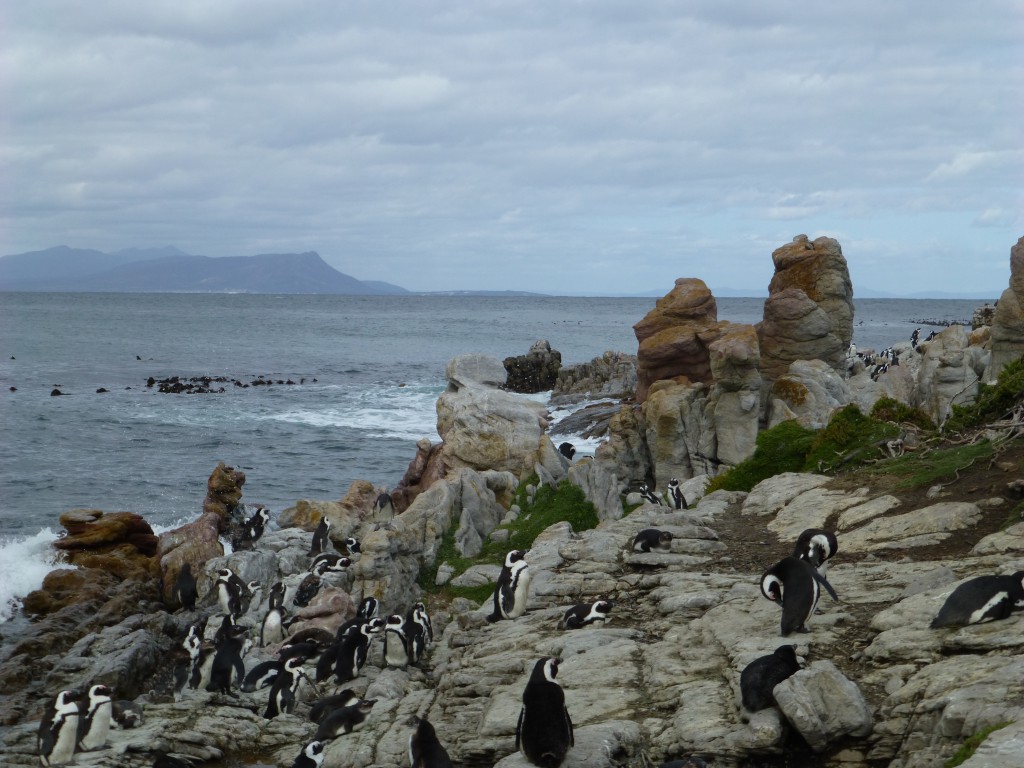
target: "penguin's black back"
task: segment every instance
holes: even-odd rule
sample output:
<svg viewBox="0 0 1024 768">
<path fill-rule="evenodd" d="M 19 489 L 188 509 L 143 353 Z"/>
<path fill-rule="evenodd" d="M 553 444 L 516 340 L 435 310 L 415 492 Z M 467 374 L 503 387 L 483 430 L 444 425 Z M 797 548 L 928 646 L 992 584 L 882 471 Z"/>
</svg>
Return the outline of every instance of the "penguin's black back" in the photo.
<svg viewBox="0 0 1024 768">
<path fill-rule="evenodd" d="M 781 560 L 767 572 L 778 577 L 783 582 L 783 608 L 780 626 L 782 635 L 787 636 L 796 631 L 805 630 L 805 623 L 814 610 L 819 592 L 815 579 L 814 569 L 808 562 L 795 557 L 790 556 Z"/>
<path fill-rule="evenodd" d="M 740 676 L 740 685 L 743 705 L 748 711 L 755 712 L 770 707 L 775 703 L 773 689 L 777 685 L 800 669 L 793 645 L 785 645 L 779 647 L 771 654 L 757 658 L 745 667 Z"/>
<path fill-rule="evenodd" d="M 524 754 L 530 762 L 542 768 L 559 768 L 573 742 L 573 727 L 565 705 L 564 693 L 560 685 L 537 674 L 536 669 L 523 692 L 523 705 L 517 727 L 517 738 Z"/>
<path fill-rule="evenodd" d="M 932 628 L 963 625 L 1007 618 L 1017 606 L 1016 603 L 1024 603 L 1024 572 L 1019 572 L 1009 576 L 987 575 L 971 579 L 958 586 L 948 597 L 936 617 L 931 624 Z"/>
<path fill-rule="evenodd" d="M 416 728 L 410 738 L 410 759 L 412 768 L 454 768 L 447 752 L 438 739 L 434 728 L 427 720 L 417 718 Z"/>
</svg>

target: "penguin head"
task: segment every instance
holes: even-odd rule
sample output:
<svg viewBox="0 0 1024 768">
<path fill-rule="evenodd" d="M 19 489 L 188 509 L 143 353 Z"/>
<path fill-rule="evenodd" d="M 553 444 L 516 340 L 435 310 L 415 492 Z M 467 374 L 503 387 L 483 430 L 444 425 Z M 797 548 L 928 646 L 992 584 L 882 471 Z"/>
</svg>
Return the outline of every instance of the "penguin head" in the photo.
<svg viewBox="0 0 1024 768">
<path fill-rule="evenodd" d="M 658 536 L 659 544 L 663 546 L 670 546 L 673 539 L 673 535 L 670 531 L 660 530 Z"/>
<path fill-rule="evenodd" d="M 356 706 L 360 709 L 359 710 L 365 714 L 369 712 L 376 703 L 377 699 L 361 699 Z"/>
<path fill-rule="evenodd" d="M 528 550 L 511 550 L 506 556 L 504 566 L 511 569 L 517 562 L 524 561 Z"/>
<path fill-rule="evenodd" d="M 310 759 L 314 759 L 319 756 L 324 752 L 325 746 L 324 742 L 317 740 L 312 741 L 303 748 L 302 754 Z"/>
<path fill-rule="evenodd" d="M 594 603 L 592 609 L 593 610 L 599 613 L 606 614 L 610 612 L 614 605 L 613 601 L 601 599 Z"/>
<path fill-rule="evenodd" d="M 60 692 L 57 696 L 55 704 L 56 713 L 59 714 L 70 711 L 77 711 L 77 703 L 82 697 L 82 692 L 77 689 L 68 689 Z"/>
<path fill-rule="evenodd" d="M 773 653 L 773 654 L 791 664 L 798 666 L 796 651 L 797 645 L 788 644 L 777 647 Z"/>
<path fill-rule="evenodd" d="M 300 668 L 306 660 L 306 656 L 302 655 L 298 655 L 290 657 L 285 661 L 284 666 L 285 670 L 292 672 Z"/>
<path fill-rule="evenodd" d="M 386 624 L 385 620 L 377 617 L 371 619 L 360 627 L 360 631 L 367 635 L 372 634 L 377 634 L 385 628 Z"/>
<path fill-rule="evenodd" d="M 673 488 L 678 487 L 679 483 L 678 479 L 676 478 L 672 478 L 668 483 L 668 488 Z"/>
<path fill-rule="evenodd" d="M 379 612 L 380 604 L 379 599 L 372 597 L 366 597 L 361 602 L 357 614 L 357 618 L 371 619 L 376 618 Z"/>
<path fill-rule="evenodd" d="M 90 687 L 88 694 L 89 700 L 93 702 L 100 701 L 112 701 L 113 692 L 112 689 L 105 685 L 101 684 L 97 684 Z"/>
<path fill-rule="evenodd" d="M 544 681 L 557 683 L 556 679 L 558 672 L 560 661 L 557 657 L 546 657 L 537 661 L 531 676 L 531 682 L 544 682 Z"/>
<path fill-rule="evenodd" d="M 355 554 L 360 552 L 360 542 L 353 537 L 347 537 L 344 542 L 347 550 L 351 554 Z"/>
<path fill-rule="evenodd" d="M 782 604 L 783 598 L 783 584 L 781 579 L 773 573 L 767 573 L 762 577 L 761 584 L 761 590 L 763 595 L 768 599 L 777 603 Z"/>
<path fill-rule="evenodd" d="M 387 618 L 386 625 L 386 629 L 397 629 L 399 630 L 404 629 L 405 619 L 399 614 L 392 614 Z"/>
<path fill-rule="evenodd" d="M 270 589 L 270 594 L 276 595 L 279 594 L 283 595 L 285 591 L 285 587 L 282 581 L 278 581 L 273 584 Z"/>
</svg>

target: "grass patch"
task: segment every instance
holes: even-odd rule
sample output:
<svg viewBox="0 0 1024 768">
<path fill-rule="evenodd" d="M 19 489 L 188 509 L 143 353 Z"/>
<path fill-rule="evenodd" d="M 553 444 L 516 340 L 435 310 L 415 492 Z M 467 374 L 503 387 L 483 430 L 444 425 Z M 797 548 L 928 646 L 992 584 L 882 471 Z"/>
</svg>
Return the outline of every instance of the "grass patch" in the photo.
<svg viewBox="0 0 1024 768">
<path fill-rule="evenodd" d="M 945 768 L 955 768 L 961 765 L 970 758 L 990 734 L 1011 724 L 1011 722 L 1002 722 L 986 728 L 972 735 L 966 739 L 964 743 L 950 759 L 946 761 Z"/>
<path fill-rule="evenodd" d="M 875 402 L 870 414 L 871 418 L 885 422 L 891 422 L 899 424 L 908 423 L 928 432 L 934 431 L 936 426 L 924 411 L 919 408 L 915 408 L 889 397 L 883 397 Z"/>
<path fill-rule="evenodd" d="M 961 406 L 954 404 L 951 414 L 943 426 L 943 432 L 960 432 L 1004 418 L 1024 397 L 1024 355 L 1006 365 L 1000 373 L 994 385 L 980 384 L 978 393 L 973 403 Z"/>
<path fill-rule="evenodd" d="M 880 421 L 863 414 L 856 405 L 850 404 L 838 410 L 832 417 L 828 425 L 816 434 L 807 453 L 803 467 L 804 471 L 828 472 L 850 464 L 857 464 L 868 458 L 878 458 L 878 442 L 898 437 L 899 427 L 885 421 Z"/>
<path fill-rule="evenodd" d="M 954 476 L 958 470 L 963 470 L 974 462 L 989 459 L 993 454 L 993 445 L 988 441 L 980 441 L 978 443 L 931 451 L 924 455 L 908 454 L 877 465 L 866 471 L 870 473 L 900 477 L 896 488 L 902 490 L 931 485 L 940 480 Z"/>
<path fill-rule="evenodd" d="M 794 420 L 788 420 L 760 433 L 756 440 L 756 447 L 753 456 L 712 479 L 706 490 L 706 495 L 718 490 L 750 491 L 759 481 L 784 472 L 794 472 L 803 470 L 806 457 L 815 438 L 815 431 L 801 426 Z"/>
</svg>

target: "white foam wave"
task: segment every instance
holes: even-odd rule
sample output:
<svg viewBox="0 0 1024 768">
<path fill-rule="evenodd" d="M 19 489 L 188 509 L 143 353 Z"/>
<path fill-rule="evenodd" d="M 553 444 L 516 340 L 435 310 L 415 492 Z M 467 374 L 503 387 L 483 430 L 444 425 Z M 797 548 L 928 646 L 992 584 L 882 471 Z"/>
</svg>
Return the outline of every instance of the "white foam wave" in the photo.
<svg viewBox="0 0 1024 768">
<path fill-rule="evenodd" d="M 584 437 L 580 434 L 568 432 L 560 435 L 559 439 L 555 440 L 556 444 L 564 440 L 573 444 L 576 449 L 575 457 L 593 456 L 597 448 L 609 439 L 605 437 Z M 587 407 L 599 404 L 611 403 L 616 401 L 605 399 L 600 400 L 584 401 L 574 404 L 555 407 L 549 411 L 552 426 L 555 426 L 572 414 Z"/>
<path fill-rule="evenodd" d="M 47 573 L 55 567 L 56 552 L 51 545 L 56 538 L 54 531 L 48 527 L 31 536 L 10 536 L 0 537 L 0 623 L 10 620 L 19 607 L 21 599 L 30 592 L 40 588 Z M 75 567 L 63 565 L 60 567 Z"/>
</svg>

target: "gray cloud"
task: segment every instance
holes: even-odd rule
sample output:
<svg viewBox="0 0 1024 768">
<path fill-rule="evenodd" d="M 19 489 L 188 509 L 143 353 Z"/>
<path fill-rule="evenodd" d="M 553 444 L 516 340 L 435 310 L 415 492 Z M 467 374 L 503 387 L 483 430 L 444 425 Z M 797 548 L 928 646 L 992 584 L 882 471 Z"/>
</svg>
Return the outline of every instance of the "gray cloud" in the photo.
<svg viewBox="0 0 1024 768">
<path fill-rule="evenodd" d="M 865 2 L 842 8 L 806 2 L 594 2 L 368 3 L 307 0 L 285 4 L 242 2 L 35 2 L 10 9 L 0 71 L 6 72 L 3 160 L 5 253 L 63 244 L 106 249 L 174 243 L 188 252 L 221 255 L 316 249 L 335 267 L 358 277 L 391 280 L 412 289 L 507 288 L 570 292 L 636 292 L 670 286 L 677 276 L 699 276 L 713 286 L 764 287 L 771 273 L 770 252 L 799 232 L 839 237 L 857 286 L 913 282 L 922 288 L 979 290 L 1006 286 L 1009 249 L 1024 227 L 1019 102 L 1021 13 L 1010 0 L 963 4 Z"/>
</svg>

